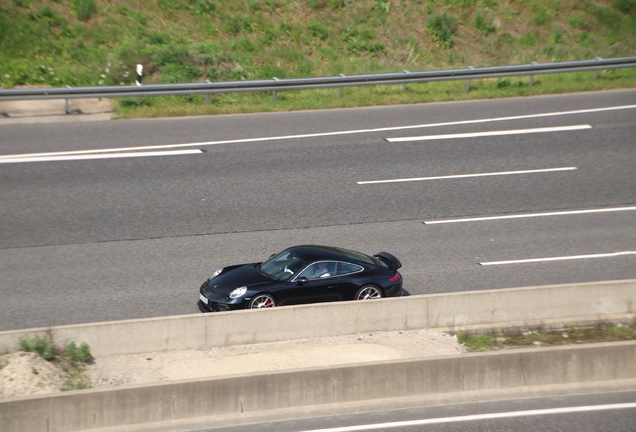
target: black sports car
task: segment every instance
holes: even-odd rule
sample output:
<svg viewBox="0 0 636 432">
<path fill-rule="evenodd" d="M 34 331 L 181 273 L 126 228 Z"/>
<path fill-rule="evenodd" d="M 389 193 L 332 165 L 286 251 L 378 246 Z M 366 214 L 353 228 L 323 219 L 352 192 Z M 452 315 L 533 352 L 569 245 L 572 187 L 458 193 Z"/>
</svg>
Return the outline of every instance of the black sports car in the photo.
<svg viewBox="0 0 636 432">
<path fill-rule="evenodd" d="M 198 307 L 204 312 L 223 311 L 256 308 L 267 308 L 275 306 L 344 300 L 360 300 L 402 296 L 402 277 L 397 270 L 401 267 L 400 261 L 393 255 L 383 252 L 373 256 L 336 247 L 304 245 L 288 248 L 261 263 L 255 263 L 230 266 L 216 271 L 200 288 Z"/>
</svg>

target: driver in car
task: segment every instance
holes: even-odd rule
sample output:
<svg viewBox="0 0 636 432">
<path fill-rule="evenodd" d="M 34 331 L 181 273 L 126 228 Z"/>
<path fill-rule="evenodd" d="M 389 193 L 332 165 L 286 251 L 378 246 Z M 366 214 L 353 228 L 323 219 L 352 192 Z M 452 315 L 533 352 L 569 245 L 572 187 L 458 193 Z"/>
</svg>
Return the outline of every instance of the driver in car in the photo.
<svg viewBox="0 0 636 432">
<path fill-rule="evenodd" d="M 327 263 L 323 262 L 319 263 L 318 264 L 317 269 L 314 273 L 311 278 L 320 278 L 327 277 L 331 276 L 327 268 Z"/>
</svg>

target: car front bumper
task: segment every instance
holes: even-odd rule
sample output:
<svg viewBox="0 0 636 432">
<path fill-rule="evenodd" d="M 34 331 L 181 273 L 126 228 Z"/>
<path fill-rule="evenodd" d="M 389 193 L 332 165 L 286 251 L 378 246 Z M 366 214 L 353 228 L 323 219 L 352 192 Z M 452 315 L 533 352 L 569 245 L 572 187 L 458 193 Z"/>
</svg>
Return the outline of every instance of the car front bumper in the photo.
<svg viewBox="0 0 636 432">
<path fill-rule="evenodd" d="M 231 303 L 222 302 L 211 300 L 207 297 L 200 293 L 199 296 L 199 300 L 197 304 L 199 308 L 202 312 L 223 312 L 228 311 L 245 309 L 248 302 L 250 298 L 242 298 L 233 300 Z"/>
</svg>

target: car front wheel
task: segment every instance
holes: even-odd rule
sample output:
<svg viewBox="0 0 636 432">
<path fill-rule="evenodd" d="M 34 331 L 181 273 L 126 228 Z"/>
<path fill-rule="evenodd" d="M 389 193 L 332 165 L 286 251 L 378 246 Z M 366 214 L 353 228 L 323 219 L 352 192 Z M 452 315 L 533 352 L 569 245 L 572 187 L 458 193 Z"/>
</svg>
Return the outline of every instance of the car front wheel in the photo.
<svg viewBox="0 0 636 432">
<path fill-rule="evenodd" d="M 383 297 L 382 292 L 377 287 L 373 286 L 364 286 L 356 292 L 355 300 L 360 300 L 377 299 Z"/>
<path fill-rule="evenodd" d="M 254 297 L 249 303 L 248 308 L 252 309 L 261 308 L 271 308 L 276 306 L 275 299 L 271 296 L 267 294 L 261 294 Z"/>
</svg>

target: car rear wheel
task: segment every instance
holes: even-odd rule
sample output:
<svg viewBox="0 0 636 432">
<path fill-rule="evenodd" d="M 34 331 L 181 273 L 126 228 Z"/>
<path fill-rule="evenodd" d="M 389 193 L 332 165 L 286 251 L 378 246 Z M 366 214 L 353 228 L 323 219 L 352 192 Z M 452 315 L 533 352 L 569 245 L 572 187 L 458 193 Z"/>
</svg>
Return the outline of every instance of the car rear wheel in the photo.
<svg viewBox="0 0 636 432">
<path fill-rule="evenodd" d="M 374 286 L 365 286 L 360 288 L 356 294 L 355 300 L 360 300 L 377 299 L 383 297 L 382 293 L 380 289 Z"/>
<path fill-rule="evenodd" d="M 276 302 L 274 298 L 267 294 L 261 294 L 254 297 L 249 303 L 248 308 L 252 309 L 259 308 L 271 308 L 276 306 Z"/>
</svg>

